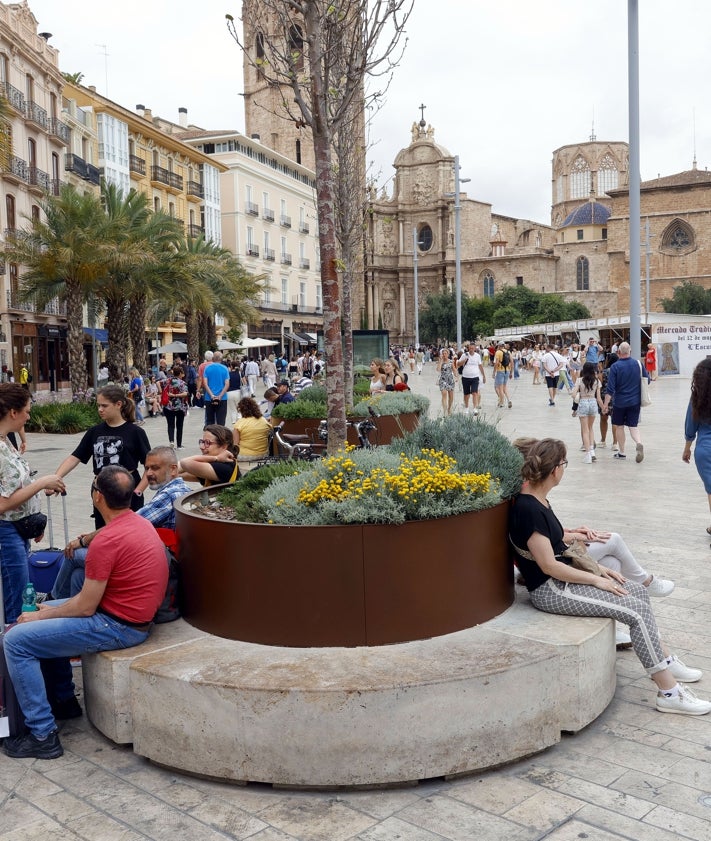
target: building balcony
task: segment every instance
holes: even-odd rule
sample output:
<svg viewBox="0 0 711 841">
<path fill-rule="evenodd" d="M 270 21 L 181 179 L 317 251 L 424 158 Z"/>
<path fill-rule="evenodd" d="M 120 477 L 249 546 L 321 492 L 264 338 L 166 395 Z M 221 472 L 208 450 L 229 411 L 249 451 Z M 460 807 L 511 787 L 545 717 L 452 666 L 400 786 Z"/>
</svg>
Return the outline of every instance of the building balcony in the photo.
<svg viewBox="0 0 711 841">
<path fill-rule="evenodd" d="M 52 179 L 50 187 L 50 191 L 52 195 L 57 196 L 60 194 L 63 183 L 60 179 Z"/>
<path fill-rule="evenodd" d="M 45 130 L 48 128 L 48 116 L 46 111 L 39 106 L 32 100 L 26 102 L 26 106 L 25 117 L 26 121 L 30 122 Z"/>
<path fill-rule="evenodd" d="M 9 310 L 13 310 L 25 312 L 35 312 L 36 308 L 34 302 L 21 300 L 18 290 L 7 290 L 7 307 Z"/>
<path fill-rule="evenodd" d="M 5 97 L 9 105 L 16 111 L 24 115 L 26 110 L 26 102 L 23 93 L 8 82 L 1 85 L 4 90 Z"/>
<path fill-rule="evenodd" d="M 58 298 L 54 297 L 43 309 L 44 314 L 51 315 L 66 316 L 66 302 L 60 302 Z"/>
<path fill-rule="evenodd" d="M 245 204 L 245 211 L 248 215 L 257 216 L 259 215 L 259 209 L 258 205 L 252 202 L 247 201 Z"/>
<path fill-rule="evenodd" d="M 9 181 L 13 182 L 17 184 L 21 183 L 27 183 L 29 178 L 29 169 L 27 162 L 11 154 L 3 164 L 2 171 L 2 177 Z"/>
<path fill-rule="evenodd" d="M 204 189 L 202 183 L 191 180 L 187 180 L 187 198 L 197 201 L 204 199 Z"/>
<path fill-rule="evenodd" d="M 41 192 L 48 192 L 50 189 L 50 176 L 45 172 L 31 165 L 28 169 L 28 183 L 30 187 Z"/>
<path fill-rule="evenodd" d="M 87 163 L 87 169 L 86 180 L 91 183 L 98 186 L 101 182 L 102 170 L 97 167 Z"/>
<path fill-rule="evenodd" d="M 300 222 L 299 227 L 299 232 L 305 234 L 309 234 L 309 224 L 305 222 Z"/>
<path fill-rule="evenodd" d="M 87 176 L 87 164 L 85 160 L 79 156 L 72 153 L 67 153 L 65 156 L 65 171 L 72 172 L 85 180 Z"/>
<path fill-rule="evenodd" d="M 292 265 L 292 255 L 287 253 L 282 253 L 281 256 L 281 264 L 284 265 Z"/>
<path fill-rule="evenodd" d="M 300 269 L 305 270 L 309 270 L 310 268 L 310 259 L 306 258 L 300 258 L 299 265 Z"/>
<path fill-rule="evenodd" d="M 262 311 L 269 311 L 273 313 L 283 313 L 287 312 L 291 313 L 296 312 L 303 315 L 322 315 L 323 311 L 321 306 L 311 306 L 301 305 L 298 300 L 291 304 L 288 304 L 281 301 L 276 301 L 267 303 L 263 302 L 257 305 L 257 308 Z"/>
<path fill-rule="evenodd" d="M 169 191 L 177 193 L 182 192 L 183 188 L 183 181 L 182 177 L 162 167 L 156 166 L 151 166 L 151 182 L 156 185 L 163 185 L 167 187 Z"/>
<path fill-rule="evenodd" d="M 253 244 L 247 246 L 247 255 L 251 257 L 259 257 L 259 247 Z"/>
<path fill-rule="evenodd" d="M 145 159 L 138 156 L 134 154 L 129 154 L 129 170 L 143 176 L 147 175 L 146 174 L 146 163 Z"/>
<path fill-rule="evenodd" d="M 275 253 L 274 249 L 265 248 L 263 255 L 264 259 L 270 261 L 275 261 Z"/>
<path fill-rule="evenodd" d="M 291 217 L 286 215 L 280 215 L 280 226 L 287 228 L 291 228 L 292 224 Z"/>
<path fill-rule="evenodd" d="M 16 228 L 9 228 L 4 229 L 3 235 L 5 242 L 14 242 L 17 236 L 18 232 Z"/>
<path fill-rule="evenodd" d="M 264 207 L 262 211 L 262 218 L 269 222 L 275 222 L 275 215 L 274 211 L 268 208 Z"/>
<path fill-rule="evenodd" d="M 58 142 L 62 145 L 68 145 L 70 138 L 70 130 L 68 126 L 60 120 L 56 118 L 50 118 L 48 122 L 48 126 L 50 138 Z"/>
<path fill-rule="evenodd" d="M 193 224 L 188 224 L 187 234 L 188 236 L 195 239 L 201 236 L 204 236 L 205 231 L 203 227 L 199 225 Z"/>
</svg>

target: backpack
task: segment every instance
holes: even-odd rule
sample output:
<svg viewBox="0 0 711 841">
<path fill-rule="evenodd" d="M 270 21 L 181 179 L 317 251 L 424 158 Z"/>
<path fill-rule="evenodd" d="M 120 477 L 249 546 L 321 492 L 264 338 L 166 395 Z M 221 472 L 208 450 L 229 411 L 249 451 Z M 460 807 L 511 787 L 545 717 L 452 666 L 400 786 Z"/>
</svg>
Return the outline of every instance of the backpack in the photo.
<svg viewBox="0 0 711 841">
<path fill-rule="evenodd" d="M 508 351 L 504 350 L 502 353 L 501 365 L 505 368 L 509 367 L 511 359 L 510 353 Z"/>
<path fill-rule="evenodd" d="M 169 575 L 164 598 L 154 617 L 153 622 L 157 624 L 163 624 L 177 620 L 181 615 L 181 582 L 179 562 L 176 555 L 178 547 L 176 534 L 173 530 L 164 528 L 157 528 L 156 531 L 164 544 L 165 552 L 169 570 Z"/>
</svg>

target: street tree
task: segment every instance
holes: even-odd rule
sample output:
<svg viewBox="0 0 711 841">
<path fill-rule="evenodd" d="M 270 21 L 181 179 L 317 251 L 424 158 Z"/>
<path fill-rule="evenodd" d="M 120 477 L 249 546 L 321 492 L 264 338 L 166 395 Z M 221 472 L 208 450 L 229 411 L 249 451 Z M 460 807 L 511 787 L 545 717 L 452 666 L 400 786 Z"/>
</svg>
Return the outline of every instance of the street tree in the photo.
<svg viewBox="0 0 711 841">
<path fill-rule="evenodd" d="M 250 62 L 283 92 L 282 105 L 286 118 L 310 129 L 314 145 L 323 303 L 324 337 L 327 357 L 326 376 L 329 452 L 337 450 L 346 441 L 345 383 L 341 340 L 342 306 L 338 269 L 338 240 L 336 228 L 336 176 L 334 165 L 333 139 L 347 122 L 356 103 L 361 109 L 369 96 L 379 97 L 383 91 L 364 95 L 366 77 L 388 76 L 397 64 L 401 55 L 400 42 L 415 0 L 243 0 L 243 19 L 248 19 L 250 30 L 258 33 L 275 32 L 279 35 L 267 41 L 262 35 L 260 50 L 246 43 L 232 16 L 227 16 L 228 28 Z"/>
</svg>

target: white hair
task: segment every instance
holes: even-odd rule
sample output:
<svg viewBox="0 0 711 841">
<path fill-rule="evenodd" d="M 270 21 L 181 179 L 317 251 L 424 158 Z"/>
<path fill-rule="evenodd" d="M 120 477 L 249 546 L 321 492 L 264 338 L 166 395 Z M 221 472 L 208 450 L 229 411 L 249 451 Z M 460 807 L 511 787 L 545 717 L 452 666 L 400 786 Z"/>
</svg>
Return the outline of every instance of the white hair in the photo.
<svg viewBox="0 0 711 841">
<path fill-rule="evenodd" d="M 207 361 L 211 361 L 212 360 L 214 355 L 212 351 L 208 350 L 209 351 L 206 351 L 204 355 L 204 359 Z"/>
</svg>

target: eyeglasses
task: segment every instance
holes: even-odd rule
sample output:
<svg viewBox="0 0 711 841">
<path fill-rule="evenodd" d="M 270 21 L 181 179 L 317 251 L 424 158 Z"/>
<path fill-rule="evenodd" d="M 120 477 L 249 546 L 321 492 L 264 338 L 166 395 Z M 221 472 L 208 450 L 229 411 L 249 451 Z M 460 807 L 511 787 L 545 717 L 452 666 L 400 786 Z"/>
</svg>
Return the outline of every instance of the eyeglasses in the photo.
<svg viewBox="0 0 711 841">
<path fill-rule="evenodd" d="M 91 488 L 91 492 L 92 494 L 95 492 L 101 492 L 99 488 L 97 486 L 95 482 L 92 482 Z"/>
<path fill-rule="evenodd" d="M 564 468 L 568 466 L 568 461 L 569 460 L 565 459 L 556 466 L 560 467 L 564 467 Z"/>
<path fill-rule="evenodd" d="M 198 443 L 199 446 L 203 447 L 207 447 L 213 444 L 217 443 L 218 442 L 212 440 L 206 439 L 199 439 L 197 443 Z"/>
</svg>

